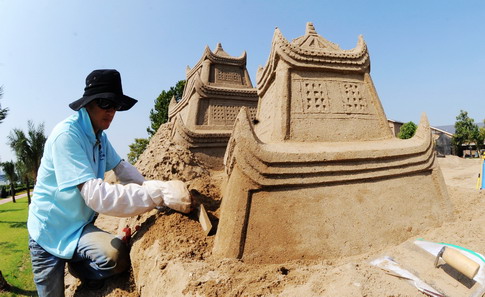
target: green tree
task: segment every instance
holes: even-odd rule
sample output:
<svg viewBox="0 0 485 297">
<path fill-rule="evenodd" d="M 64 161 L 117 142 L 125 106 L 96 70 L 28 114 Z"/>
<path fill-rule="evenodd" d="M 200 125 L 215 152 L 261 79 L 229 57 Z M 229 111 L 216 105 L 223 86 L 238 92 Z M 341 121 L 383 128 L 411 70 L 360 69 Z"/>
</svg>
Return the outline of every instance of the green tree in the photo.
<svg viewBox="0 0 485 297">
<path fill-rule="evenodd" d="M 136 138 L 134 143 L 130 145 L 129 144 L 130 151 L 127 156 L 128 160 L 131 164 L 135 164 L 139 157 L 145 150 L 149 142 L 149 139 L 145 138 Z"/>
<path fill-rule="evenodd" d="M 417 129 L 417 125 L 413 122 L 411 121 L 407 123 L 406 123 L 401 126 L 400 131 L 397 136 L 398 138 L 403 139 L 408 139 L 413 137 Z"/>
<path fill-rule="evenodd" d="M 32 121 L 28 120 L 28 129 L 27 134 L 23 131 L 19 129 L 13 129 L 8 137 L 8 143 L 13 151 L 15 152 L 19 165 L 23 172 L 22 176 L 24 179 L 29 178 L 35 184 L 37 177 L 37 172 L 39 168 L 44 149 L 46 138 L 44 131 L 44 124 L 42 123 L 36 128 Z M 27 191 L 30 203 L 30 183 L 27 183 Z"/>
<path fill-rule="evenodd" d="M 17 177 L 14 163 L 12 161 L 8 161 L 0 164 L 4 172 L 9 183 L 12 197 L 12 201 L 15 203 L 16 202 L 15 197 L 15 184 L 17 180 Z"/>
<path fill-rule="evenodd" d="M 485 118 L 483 121 L 484 127 L 480 127 L 479 130 L 479 137 L 477 141 L 477 149 L 480 150 L 484 147 L 485 137 Z"/>
<path fill-rule="evenodd" d="M 6 117 L 8 112 L 8 108 L 6 108 L 2 109 L 0 104 L 0 122 L 1 124 Z M 0 87 L 0 100 L 3 96 L 3 89 L 4 88 Z"/>
<path fill-rule="evenodd" d="M 155 100 L 155 104 L 153 109 L 151 109 L 149 117 L 151 123 L 147 130 L 149 137 L 147 138 L 136 138 L 134 143 L 130 145 L 129 144 L 130 150 L 128 154 L 128 161 L 133 164 L 138 160 L 139 156 L 143 153 L 147 146 L 151 137 L 157 132 L 160 126 L 168 121 L 168 107 L 173 96 L 177 102 L 181 100 L 186 80 L 180 80 L 172 87 L 167 91 L 163 90 L 160 94 Z"/>
<path fill-rule="evenodd" d="M 157 131 L 160 125 L 168 121 L 168 106 L 173 96 L 178 103 L 182 97 L 183 92 L 185 85 L 186 80 L 182 80 L 177 82 L 175 86 L 170 87 L 169 91 L 163 90 L 155 101 L 155 106 L 150 112 L 150 116 L 151 125 L 146 129 L 149 134 L 151 138 Z"/>
<path fill-rule="evenodd" d="M 479 132 L 481 136 L 485 138 L 485 120 L 484 118 L 483 123 L 484 126 L 480 128 Z"/>
<path fill-rule="evenodd" d="M 28 201 L 29 206 L 31 202 L 30 190 L 30 187 L 31 177 L 29 173 L 28 167 L 25 163 L 21 161 L 18 161 L 15 163 L 16 173 L 19 181 L 24 184 L 26 185 Z"/>
<path fill-rule="evenodd" d="M 475 124 L 473 119 L 468 116 L 468 112 L 461 110 L 459 115 L 456 117 L 455 128 L 455 133 L 452 138 L 452 142 L 455 147 L 456 152 L 461 156 L 463 152 L 463 145 L 470 146 L 474 143 L 478 146 L 480 141 L 480 135 L 478 125 Z M 483 138 L 481 141 L 483 142 Z"/>
</svg>

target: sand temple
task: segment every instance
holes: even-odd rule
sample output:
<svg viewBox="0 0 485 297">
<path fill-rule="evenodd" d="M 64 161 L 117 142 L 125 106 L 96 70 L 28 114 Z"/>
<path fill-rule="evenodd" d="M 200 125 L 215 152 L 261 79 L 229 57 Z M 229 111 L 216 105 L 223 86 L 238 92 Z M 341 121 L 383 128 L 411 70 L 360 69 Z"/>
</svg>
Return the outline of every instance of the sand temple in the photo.
<svg viewBox="0 0 485 297">
<path fill-rule="evenodd" d="M 251 113 L 244 107 L 238 115 L 225 157 L 225 170 L 227 178 L 224 188 L 220 217 L 213 253 L 221 257 L 240 258 L 247 262 L 264 263 L 277 263 L 294 259 L 333 258 L 358 254 L 401 242 L 431 226 L 438 226 L 451 215 L 451 207 L 441 172 L 436 162 L 428 119 L 423 113 L 415 137 L 405 140 L 397 139 L 392 134 L 370 75 L 370 60 L 366 44 L 361 36 L 354 49 L 346 50 L 318 35 L 312 24 L 308 22 L 305 35 L 288 42 L 277 28 L 273 38 L 271 51 L 266 65 L 258 70 L 257 81 L 258 103 L 256 121 L 251 120 Z"/>
<path fill-rule="evenodd" d="M 232 57 L 223 50 L 220 43 L 213 53 L 207 46 L 198 63 L 192 69 L 188 68 L 186 74 L 186 85 L 181 100 L 177 103 L 173 98 L 169 108 L 169 121 L 174 123 L 172 137 L 173 141 L 187 147 L 209 166 L 215 168 L 222 168 L 224 153 L 236 118 L 242 106 L 246 106 L 253 118 L 255 116 L 258 98 L 256 89 L 252 85 L 246 66 L 246 55 L 245 51 L 240 57 Z"/>
</svg>

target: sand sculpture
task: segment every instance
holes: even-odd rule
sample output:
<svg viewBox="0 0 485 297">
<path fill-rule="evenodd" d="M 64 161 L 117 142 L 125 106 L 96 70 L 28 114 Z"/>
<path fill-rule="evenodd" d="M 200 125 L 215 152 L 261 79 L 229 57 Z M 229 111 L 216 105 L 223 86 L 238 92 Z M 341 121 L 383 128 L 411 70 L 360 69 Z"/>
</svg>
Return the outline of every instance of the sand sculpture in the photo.
<svg viewBox="0 0 485 297">
<path fill-rule="evenodd" d="M 258 98 L 256 89 L 252 85 L 246 66 L 246 55 L 245 51 L 240 57 L 233 57 L 225 52 L 219 42 L 214 53 L 207 47 L 198 63 L 191 70 L 188 66 L 186 73 L 186 85 L 181 100 L 177 103 L 173 97 L 169 107 L 169 121 L 174 123 L 172 136 L 173 141 L 187 147 L 209 166 L 213 168 L 222 168 L 224 153 L 237 115 L 242 106 L 246 106 L 253 117 L 255 116 Z"/>
<path fill-rule="evenodd" d="M 312 24 L 308 22 L 305 35 L 288 42 L 277 28 L 275 31 L 270 54 L 265 67 L 258 70 L 257 87 L 259 98 L 256 121 L 252 122 L 248 110 L 243 108 L 239 114 L 225 156 L 225 170 L 227 178 L 224 188 L 220 219 L 213 249 L 214 254 L 223 257 L 241 258 L 247 262 L 264 263 L 277 263 L 294 259 L 332 258 L 357 254 L 401 242 L 430 226 L 438 226 L 451 215 L 451 207 L 441 172 L 435 158 L 429 123 L 423 113 L 416 135 L 412 139 L 400 140 L 392 135 L 384 112 L 370 76 L 370 62 L 366 44 L 360 35 L 355 49 L 345 50 L 317 34 Z"/>
</svg>

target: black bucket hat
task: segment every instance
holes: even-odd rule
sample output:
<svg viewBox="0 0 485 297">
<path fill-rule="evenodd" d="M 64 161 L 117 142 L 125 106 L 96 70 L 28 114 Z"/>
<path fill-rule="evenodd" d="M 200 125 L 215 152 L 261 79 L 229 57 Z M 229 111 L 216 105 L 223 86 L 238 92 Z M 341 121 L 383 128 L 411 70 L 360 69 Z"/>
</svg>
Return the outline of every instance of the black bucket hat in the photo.
<svg viewBox="0 0 485 297">
<path fill-rule="evenodd" d="M 120 73 L 116 70 L 110 69 L 93 70 L 86 78 L 86 85 L 83 97 L 69 104 L 70 109 L 77 111 L 88 104 L 90 102 L 95 99 L 108 99 L 120 105 L 121 107 L 119 111 L 129 110 L 137 101 L 137 100 L 123 94 Z"/>
</svg>

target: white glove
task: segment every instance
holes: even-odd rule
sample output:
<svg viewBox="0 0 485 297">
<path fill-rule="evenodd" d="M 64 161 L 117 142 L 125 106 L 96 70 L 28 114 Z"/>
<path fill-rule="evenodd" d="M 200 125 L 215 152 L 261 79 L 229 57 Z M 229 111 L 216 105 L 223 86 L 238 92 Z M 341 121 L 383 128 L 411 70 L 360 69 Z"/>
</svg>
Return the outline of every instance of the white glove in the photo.
<svg viewBox="0 0 485 297">
<path fill-rule="evenodd" d="M 165 181 L 161 181 L 154 180 L 150 181 L 145 181 L 143 185 L 147 190 L 150 196 L 155 197 L 163 197 L 163 204 L 168 207 L 177 211 L 184 213 L 189 213 L 191 210 L 192 201 L 191 200 L 191 196 L 184 182 L 179 180 Z"/>
<path fill-rule="evenodd" d="M 121 161 L 113 170 L 117 178 L 120 182 L 120 183 L 125 184 L 133 183 L 141 185 L 145 180 L 145 179 L 140 173 L 133 165 L 128 162 L 124 161 L 126 160 L 121 160 Z"/>
</svg>

